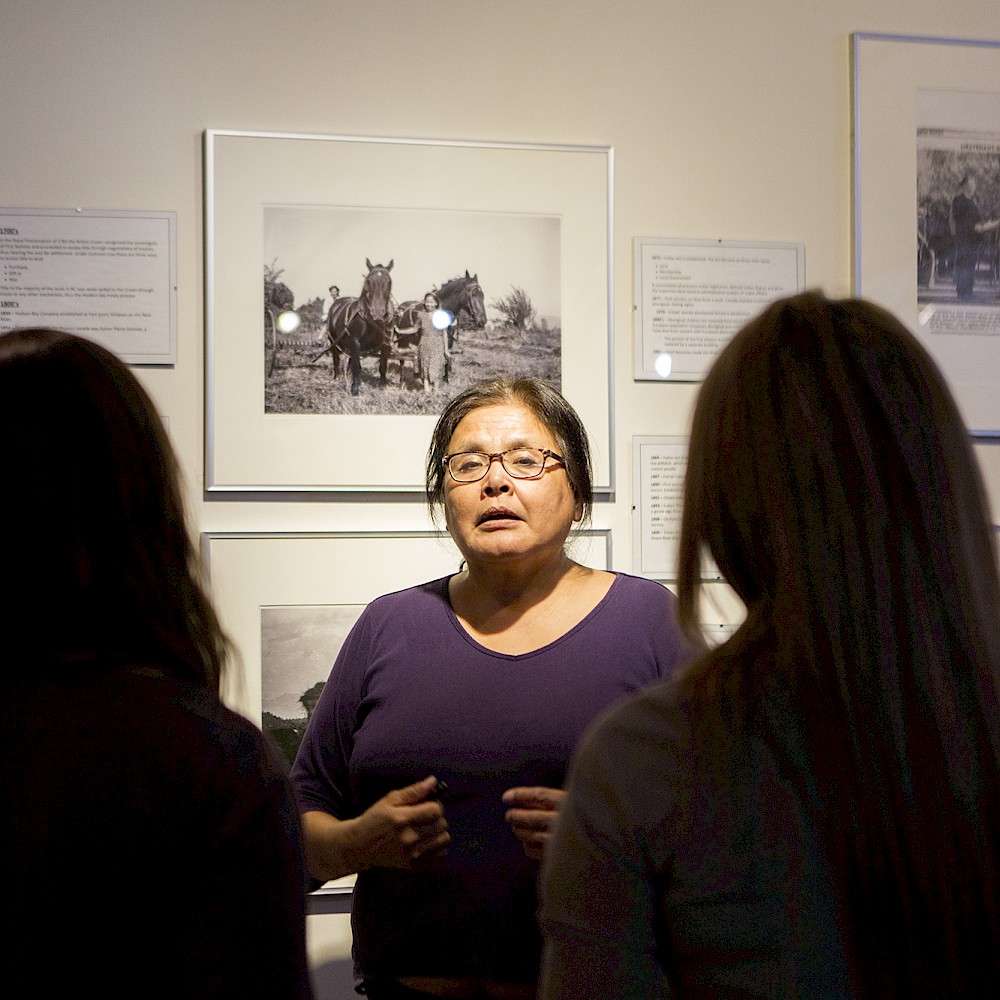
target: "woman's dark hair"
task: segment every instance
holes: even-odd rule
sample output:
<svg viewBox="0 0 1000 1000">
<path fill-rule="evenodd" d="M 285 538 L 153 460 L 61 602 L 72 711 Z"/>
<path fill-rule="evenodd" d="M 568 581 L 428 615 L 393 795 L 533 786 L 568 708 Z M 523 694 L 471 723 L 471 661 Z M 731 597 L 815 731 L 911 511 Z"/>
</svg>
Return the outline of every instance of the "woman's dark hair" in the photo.
<svg viewBox="0 0 1000 1000">
<path fill-rule="evenodd" d="M 0 422 L 6 487 L 0 493 L 0 514 L 8 539 L 2 585 L 6 640 L 33 659 L 123 659 L 157 667 L 217 690 L 229 646 L 199 579 L 199 563 L 185 522 L 175 458 L 156 410 L 129 368 L 106 349 L 80 337 L 49 329 L 24 329 L 0 335 Z"/>
<path fill-rule="evenodd" d="M 789 701 L 808 761 L 793 779 L 812 803 L 844 917 L 844 934 L 859 996 L 995 994 L 1000 973 L 1000 768 L 1000 601 L 995 536 L 978 467 L 958 410 L 936 366 L 918 341 L 889 313 L 864 301 L 831 301 L 811 292 L 778 302 L 745 327 L 722 351 L 701 389 L 693 419 L 680 543 L 679 617 L 690 636 L 697 630 L 702 559 L 707 551 L 749 610 L 746 623 L 726 645 L 700 659 L 685 682 L 709 703 L 737 706 L 735 715 L 767 731 L 767 702 L 776 695 Z M 771 740 L 788 747 L 789 733 L 770 733 Z"/>
<path fill-rule="evenodd" d="M 450 441 L 460 421 L 475 410 L 492 405 L 512 404 L 524 406 L 550 431 L 556 440 L 559 454 L 564 458 L 567 475 L 574 499 L 582 508 L 581 524 L 588 523 L 592 507 L 592 465 L 587 432 L 578 414 L 558 391 L 541 379 L 525 377 L 516 379 L 498 378 L 483 380 L 470 386 L 450 401 L 439 418 L 433 432 L 426 465 L 426 490 L 432 517 L 436 517 L 443 503 L 446 472 L 443 462 Z"/>
</svg>

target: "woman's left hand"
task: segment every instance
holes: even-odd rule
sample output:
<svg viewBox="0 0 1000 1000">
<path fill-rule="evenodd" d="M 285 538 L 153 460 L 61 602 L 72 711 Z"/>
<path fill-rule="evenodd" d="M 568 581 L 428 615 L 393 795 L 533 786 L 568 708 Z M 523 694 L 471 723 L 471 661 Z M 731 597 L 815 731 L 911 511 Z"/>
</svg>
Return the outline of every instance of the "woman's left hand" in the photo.
<svg viewBox="0 0 1000 1000">
<path fill-rule="evenodd" d="M 508 807 L 505 817 L 527 856 L 537 860 L 541 859 L 560 807 L 566 793 L 560 789 L 545 787 L 514 787 L 503 793 L 502 800 Z"/>
</svg>

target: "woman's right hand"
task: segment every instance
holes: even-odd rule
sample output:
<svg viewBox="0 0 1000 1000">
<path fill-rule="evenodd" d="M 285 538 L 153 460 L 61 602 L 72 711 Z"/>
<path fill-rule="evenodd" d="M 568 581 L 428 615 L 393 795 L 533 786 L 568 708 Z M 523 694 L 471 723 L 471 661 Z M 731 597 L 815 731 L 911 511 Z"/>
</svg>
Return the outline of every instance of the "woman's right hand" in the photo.
<svg viewBox="0 0 1000 1000">
<path fill-rule="evenodd" d="M 421 866 L 440 857 L 446 850 L 450 837 L 441 801 L 431 797 L 438 786 L 437 778 L 430 776 L 416 783 L 391 791 L 354 819 L 340 820 L 325 812 L 310 809 L 301 815 L 308 869 L 313 877 L 324 881 L 367 869 L 382 867 L 410 869 Z"/>
<path fill-rule="evenodd" d="M 366 856 L 368 863 L 365 867 L 411 868 L 439 857 L 445 852 L 450 837 L 442 803 L 436 798 L 428 798 L 437 790 L 438 780 L 432 776 L 408 786 L 391 791 L 357 818 L 358 851 Z"/>
</svg>

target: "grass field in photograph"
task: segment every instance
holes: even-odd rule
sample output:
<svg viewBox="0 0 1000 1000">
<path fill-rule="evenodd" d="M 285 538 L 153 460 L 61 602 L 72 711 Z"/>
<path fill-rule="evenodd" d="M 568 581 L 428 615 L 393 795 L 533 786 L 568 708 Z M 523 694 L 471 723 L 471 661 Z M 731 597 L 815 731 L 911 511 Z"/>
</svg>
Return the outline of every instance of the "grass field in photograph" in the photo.
<svg viewBox="0 0 1000 1000">
<path fill-rule="evenodd" d="M 313 361 L 323 345 L 279 346 L 270 375 L 265 382 L 265 413 L 282 413 L 391 415 L 440 413 L 447 401 L 479 379 L 501 376 L 534 376 L 561 388 L 561 330 L 557 327 L 519 331 L 506 326 L 492 329 L 462 332 L 454 345 L 447 382 L 426 393 L 410 356 L 390 361 L 387 386 L 381 386 L 377 358 L 364 358 L 359 396 L 350 395 L 350 377 L 345 375 L 346 359 L 341 358 L 340 376 L 335 380 L 330 352 Z M 270 348 L 266 363 L 271 366 Z"/>
</svg>

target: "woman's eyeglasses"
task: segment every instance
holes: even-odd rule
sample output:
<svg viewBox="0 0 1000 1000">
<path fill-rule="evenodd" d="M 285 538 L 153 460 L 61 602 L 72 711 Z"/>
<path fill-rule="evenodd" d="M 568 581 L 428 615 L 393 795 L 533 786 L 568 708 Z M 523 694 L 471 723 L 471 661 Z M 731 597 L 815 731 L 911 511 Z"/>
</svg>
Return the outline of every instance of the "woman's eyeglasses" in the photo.
<svg viewBox="0 0 1000 1000">
<path fill-rule="evenodd" d="M 499 460 L 503 468 L 513 479 L 533 479 L 541 475 L 545 468 L 548 458 L 561 464 L 566 464 L 562 457 L 549 449 L 515 448 L 499 453 L 459 452 L 444 457 L 443 463 L 454 481 L 462 483 L 476 482 L 484 478 L 494 460 Z"/>
</svg>

